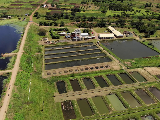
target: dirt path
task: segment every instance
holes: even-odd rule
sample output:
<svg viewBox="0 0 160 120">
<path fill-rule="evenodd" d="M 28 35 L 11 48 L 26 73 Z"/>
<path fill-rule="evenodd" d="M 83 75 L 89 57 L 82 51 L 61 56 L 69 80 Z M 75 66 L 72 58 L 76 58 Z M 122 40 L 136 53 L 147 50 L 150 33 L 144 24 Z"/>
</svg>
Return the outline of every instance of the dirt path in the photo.
<svg viewBox="0 0 160 120">
<path fill-rule="evenodd" d="M 23 50 L 24 46 L 28 31 L 29 27 L 32 23 L 33 22 L 28 22 L 28 23 L 25 30 L 22 40 L 18 54 L 17 53 L 17 57 L 13 70 L 12 68 L 12 73 L 10 82 L 6 92 L 6 94 L 3 99 L 3 104 L 0 110 L 0 120 L 4 120 L 5 118 L 8 107 L 12 92 L 16 78 L 19 68 L 20 60 L 23 53 Z M 39 5 L 31 15 L 30 17 L 30 21 L 32 21 L 32 18 L 35 12 L 38 10 L 40 6 Z M 46 0 L 46 1 L 41 4 L 43 4 L 48 0 Z"/>
<path fill-rule="evenodd" d="M 95 39 L 99 40 L 98 39 L 98 34 L 95 30 L 91 29 L 95 36 Z"/>
</svg>

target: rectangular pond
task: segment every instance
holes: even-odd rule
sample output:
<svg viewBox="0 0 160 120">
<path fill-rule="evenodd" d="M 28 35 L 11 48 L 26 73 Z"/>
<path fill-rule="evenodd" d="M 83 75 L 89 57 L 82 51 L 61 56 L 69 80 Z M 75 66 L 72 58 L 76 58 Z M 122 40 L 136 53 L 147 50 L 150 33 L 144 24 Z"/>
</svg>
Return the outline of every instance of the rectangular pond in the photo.
<svg viewBox="0 0 160 120">
<path fill-rule="evenodd" d="M 115 75 L 107 75 L 107 77 L 111 82 L 114 86 L 122 85 L 122 84 L 117 78 Z"/>
<path fill-rule="evenodd" d="M 81 88 L 79 84 L 77 79 L 73 80 L 70 80 L 71 86 L 72 84 L 73 91 L 81 91 Z"/>
<path fill-rule="evenodd" d="M 107 57 L 104 57 L 100 58 L 93 58 L 85 60 L 78 60 L 66 62 L 60 63 L 46 64 L 45 65 L 45 70 L 55 69 L 69 67 L 77 66 L 86 65 L 100 63 L 107 62 L 111 62 L 111 59 Z"/>
<path fill-rule="evenodd" d="M 149 115 L 147 116 L 141 117 L 142 120 L 156 120 L 152 117 L 154 116 Z"/>
<path fill-rule="evenodd" d="M 149 91 L 159 100 L 160 100 L 160 90 L 155 87 L 151 87 L 150 89 L 149 87 Z"/>
<path fill-rule="evenodd" d="M 116 55 L 120 58 L 123 59 L 130 59 L 139 58 L 151 56 L 159 55 L 159 53 L 149 48 L 136 40 L 113 40 L 115 41 L 111 41 L 101 42 L 103 46 L 104 45 L 106 47 Z"/>
<path fill-rule="evenodd" d="M 121 111 L 126 109 L 118 97 L 114 94 L 110 95 L 107 95 L 107 97 L 109 100 L 114 109 L 118 111 Z"/>
<path fill-rule="evenodd" d="M 85 116 L 89 116 L 93 115 L 92 110 L 87 100 L 88 99 L 81 99 L 77 100 L 78 105 L 80 109 L 81 113 L 83 117 Z"/>
<path fill-rule="evenodd" d="M 88 91 L 90 89 L 95 89 L 95 87 L 90 78 L 83 78 L 83 81 Z"/>
<path fill-rule="evenodd" d="M 125 73 L 121 73 L 119 74 L 118 74 L 123 80 L 126 84 L 130 84 L 135 82 Z"/>
<path fill-rule="evenodd" d="M 135 98 L 136 97 L 132 97 L 134 96 L 129 92 L 124 92 L 120 94 L 122 95 L 122 97 L 127 101 L 131 108 L 132 107 L 133 108 L 141 106 Z"/>
<path fill-rule="evenodd" d="M 146 82 L 147 81 L 142 75 L 141 76 L 138 72 L 134 71 L 129 73 L 139 82 Z"/>
<path fill-rule="evenodd" d="M 153 99 L 142 89 L 140 89 L 136 91 L 136 94 L 146 103 L 144 104 L 149 104 L 154 103 Z"/>
<path fill-rule="evenodd" d="M 109 113 L 109 110 L 104 101 L 102 98 L 103 97 L 97 96 L 96 97 L 92 97 L 92 99 L 100 114 Z"/>
<path fill-rule="evenodd" d="M 76 119 L 76 117 L 73 106 L 72 102 L 70 100 L 68 101 L 61 102 L 61 106 L 63 114 L 63 116 L 65 120 Z"/>
<path fill-rule="evenodd" d="M 65 82 L 63 81 L 60 81 L 56 82 L 56 83 L 59 94 L 66 93 L 67 93 L 65 85 Z"/>
<path fill-rule="evenodd" d="M 105 87 L 109 87 L 109 86 L 106 82 L 102 76 L 98 76 L 94 77 L 99 85 L 100 85 L 101 88 Z"/>
</svg>

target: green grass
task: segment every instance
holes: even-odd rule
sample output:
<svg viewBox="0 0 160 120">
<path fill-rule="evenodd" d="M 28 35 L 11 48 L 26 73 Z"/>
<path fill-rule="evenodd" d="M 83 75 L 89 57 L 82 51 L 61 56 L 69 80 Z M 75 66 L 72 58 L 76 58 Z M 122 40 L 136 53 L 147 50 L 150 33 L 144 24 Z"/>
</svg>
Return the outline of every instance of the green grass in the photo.
<svg viewBox="0 0 160 120">
<path fill-rule="evenodd" d="M 96 31 L 94 32 L 101 33 L 110 33 L 108 32 L 103 32 L 108 30 L 105 29 L 107 28 L 94 28 L 92 29 Z"/>
</svg>

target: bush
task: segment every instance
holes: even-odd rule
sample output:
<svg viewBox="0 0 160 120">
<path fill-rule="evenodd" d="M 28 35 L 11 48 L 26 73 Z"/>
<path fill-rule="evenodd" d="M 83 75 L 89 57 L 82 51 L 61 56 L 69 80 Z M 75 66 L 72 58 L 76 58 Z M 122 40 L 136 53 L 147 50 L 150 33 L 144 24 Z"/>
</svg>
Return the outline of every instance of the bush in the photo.
<svg viewBox="0 0 160 120">
<path fill-rule="evenodd" d="M 45 36 L 47 31 L 45 29 L 41 28 L 40 27 L 38 35 L 39 34 L 41 36 Z"/>
</svg>

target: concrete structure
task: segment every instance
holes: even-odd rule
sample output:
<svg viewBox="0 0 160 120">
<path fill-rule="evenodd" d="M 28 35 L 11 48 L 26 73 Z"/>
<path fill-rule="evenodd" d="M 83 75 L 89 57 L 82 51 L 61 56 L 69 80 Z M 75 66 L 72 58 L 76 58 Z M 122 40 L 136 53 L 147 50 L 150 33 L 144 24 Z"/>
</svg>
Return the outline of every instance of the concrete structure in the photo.
<svg viewBox="0 0 160 120">
<path fill-rule="evenodd" d="M 114 34 L 110 33 L 112 34 L 99 34 L 98 38 L 101 39 L 113 39 L 114 38 Z"/>
<path fill-rule="evenodd" d="M 123 36 L 123 34 L 122 34 L 118 31 L 113 28 L 114 27 L 109 26 L 108 29 L 114 34 L 116 38 L 122 38 Z"/>
</svg>

